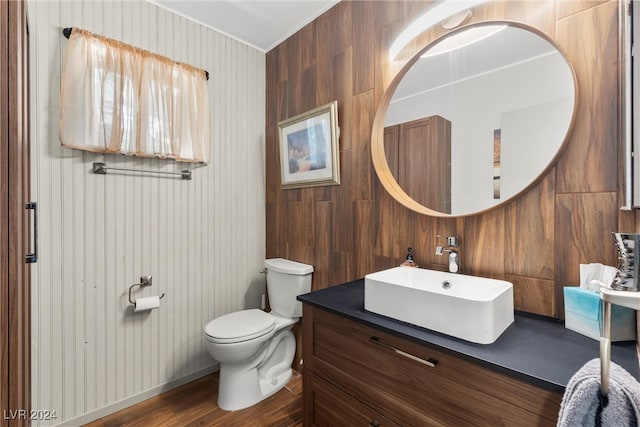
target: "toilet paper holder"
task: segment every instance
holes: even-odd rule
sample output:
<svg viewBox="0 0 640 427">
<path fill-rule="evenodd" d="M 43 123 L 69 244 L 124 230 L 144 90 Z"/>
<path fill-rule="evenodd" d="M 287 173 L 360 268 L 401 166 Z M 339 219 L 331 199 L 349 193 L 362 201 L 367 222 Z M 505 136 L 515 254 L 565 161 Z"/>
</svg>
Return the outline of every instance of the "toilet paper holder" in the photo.
<svg viewBox="0 0 640 427">
<path fill-rule="evenodd" d="M 134 300 L 132 300 L 131 293 L 134 287 L 147 287 L 152 285 L 152 277 L 153 276 L 149 275 L 147 276 L 141 276 L 140 279 L 140 283 L 136 283 L 134 284 L 129 287 L 128 297 L 129 301 L 132 305 L 136 305 Z M 163 294 L 158 298 L 161 299 L 165 296 L 165 293 L 161 293 Z"/>
</svg>

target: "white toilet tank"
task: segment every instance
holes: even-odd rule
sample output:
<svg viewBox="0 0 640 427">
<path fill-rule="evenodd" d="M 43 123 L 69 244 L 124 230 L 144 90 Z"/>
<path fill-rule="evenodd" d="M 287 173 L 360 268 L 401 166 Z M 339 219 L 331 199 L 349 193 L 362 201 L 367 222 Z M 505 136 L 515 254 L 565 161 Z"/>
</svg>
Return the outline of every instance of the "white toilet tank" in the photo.
<svg viewBox="0 0 640 427">
<path fill-rule="evenodd" d="M 289 318 L 296 318 L 302 316 L 302 303 L 295 298 L 299 295 L 310 292 L 312 279 L 313 266 L 281 258 L 266 259 L 264 265 L 268 271 L 266 276 L 269 301 L 272 311 L 282 316 Z"/>
</svg>

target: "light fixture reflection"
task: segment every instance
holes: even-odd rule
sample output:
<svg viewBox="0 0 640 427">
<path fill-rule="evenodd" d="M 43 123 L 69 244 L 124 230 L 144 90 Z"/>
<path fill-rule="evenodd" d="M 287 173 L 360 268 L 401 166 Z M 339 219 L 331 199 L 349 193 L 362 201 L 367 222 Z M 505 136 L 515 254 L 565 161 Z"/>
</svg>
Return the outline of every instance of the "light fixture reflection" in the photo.
<svg viewBox="0 0 640 427">
<path fill-rule="evenodd" d="M 420 57 L 423 58 L 431 57 L 459 49 L 488 38 L 507 28 L 507 25 L 493 26 L 484 26 L 471 28 L 448 37 L 430 48 Z"/>
<path fill-rule="evenodd" d="M 451 16 L 489 0 L 449 0 L 441 3 L 430 9 L 424 14 L 408 26 L 396 39 L 389 49 L 389 60 L 393 61 L 401 50 L 412 40 L 421 33 L 434 25 L 439 23 Z"/>
</svg>

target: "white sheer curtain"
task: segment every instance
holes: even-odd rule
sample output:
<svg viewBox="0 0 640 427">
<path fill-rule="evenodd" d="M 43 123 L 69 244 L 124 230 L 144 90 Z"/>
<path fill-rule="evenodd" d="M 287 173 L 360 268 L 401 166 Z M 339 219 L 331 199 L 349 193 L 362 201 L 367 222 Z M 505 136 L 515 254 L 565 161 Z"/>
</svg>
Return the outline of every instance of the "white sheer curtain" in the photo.
<svg viewBox="0 0 640 427">
<path fill-rule="evenodd" d="M 209 105 L 205 72 L 189 65 L 175 62 L 169 59 L 126 44 L 74 28 L 68 43 L 64 67 L 60 105 L 60 141 L 63 146 L 97 152 L 119 153 L 149 157 L 171 158 L 181 161 L 208 162 L 210 140 Z"/>
</svg>

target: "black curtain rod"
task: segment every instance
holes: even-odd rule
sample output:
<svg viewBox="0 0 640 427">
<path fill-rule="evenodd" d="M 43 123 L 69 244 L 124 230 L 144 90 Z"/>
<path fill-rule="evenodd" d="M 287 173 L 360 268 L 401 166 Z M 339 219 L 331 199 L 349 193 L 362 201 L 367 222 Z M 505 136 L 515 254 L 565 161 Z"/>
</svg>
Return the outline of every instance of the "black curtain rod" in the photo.
<svg viewBox="0 0 640 427">
<path fill-rule="evenodd" d="M 68 39 L 69 39 L 73 29 L 71 28 L 63 28 L 63 35 Z M 209 72 L 205 70 L 204 70 L 206 77 L 207 80 L 209 80 Z"/>
</svg>

